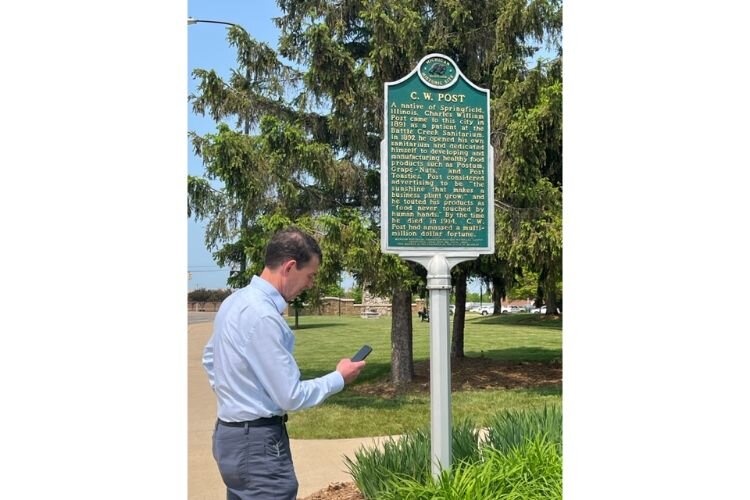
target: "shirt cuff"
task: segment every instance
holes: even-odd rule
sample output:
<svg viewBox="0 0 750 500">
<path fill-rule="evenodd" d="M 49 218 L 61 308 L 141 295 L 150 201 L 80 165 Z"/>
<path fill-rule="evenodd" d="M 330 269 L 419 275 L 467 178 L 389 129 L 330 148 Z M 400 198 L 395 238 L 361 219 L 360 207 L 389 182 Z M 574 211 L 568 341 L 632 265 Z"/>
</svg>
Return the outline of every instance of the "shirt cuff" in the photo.
<svg viewBox="0 0 750 500">
<path fill-rule="evenodd" d="M 331 394 L 337 393 L 344 389 L 345 383 L 342 375 L 337 371 L 333 371 L 324 377 L 329 385 L 331 389 Z"/>
</svg>

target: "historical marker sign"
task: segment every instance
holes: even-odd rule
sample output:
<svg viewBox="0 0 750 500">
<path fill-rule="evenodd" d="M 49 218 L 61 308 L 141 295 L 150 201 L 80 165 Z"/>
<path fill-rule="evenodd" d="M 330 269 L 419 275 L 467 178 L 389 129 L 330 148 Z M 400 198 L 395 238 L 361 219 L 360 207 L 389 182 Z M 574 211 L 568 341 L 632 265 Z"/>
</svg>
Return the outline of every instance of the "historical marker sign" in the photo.
<svg viewBox="0 0 750 500">
<path fill-rule="evenodd" d="M 451 59 L 443 54 L 431 54 L 424 57 L 410 74 L 398 81 L 385 83 L 384 125 L 386 135 L 381 143 L 381 243 L 384 252 L 398 254 L 402 257 L 422 264 L 427 269 L 427 288 L 430 292 L 430 364 L 432 473 L 437 478 L 445 468 L 450 468 L 451 450 L 450 348 L 448 311 L 451 282 L 450 270 L 452 266 L 485 253 L 494 253 L 494 232 L 493 151 L 489 141 L 489 92 L 468 81 Z"/>
<path fill-rule="evenodd" d="M 438 252 L 447 255 L 470 252 L 477 253 L 494 253 L 494 232 L 493 151 L 489 141 L 489 90 L 477 87 L 465 77 L 451 59 L 441 54 L 431 54 L 424 57 L 410 74 L 398 81 L 386 83 L 384 113 L 385 137 L 381 145 L 382 238 L 384 252 L 404 254 L 420 253 L 426 255 Z"/>
</svg>

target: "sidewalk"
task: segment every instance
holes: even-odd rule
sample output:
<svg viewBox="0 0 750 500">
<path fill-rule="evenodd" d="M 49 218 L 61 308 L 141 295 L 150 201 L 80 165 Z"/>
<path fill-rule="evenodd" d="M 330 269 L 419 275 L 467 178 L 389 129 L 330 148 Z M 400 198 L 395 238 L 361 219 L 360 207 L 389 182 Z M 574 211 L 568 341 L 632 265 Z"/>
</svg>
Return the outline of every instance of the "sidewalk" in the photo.
<svg viewBox="0 0 750 500">
<path fill-rule="evenodd" d="M 201 364 L 202 351 L 212 332 L 212 322 L 188 324 L 188 498 L 192 500 L 225 500 L 226 492 L 211 452 L 211 438 L 216 418 L 216 402 Z M 380 443 L 385 439 L 368 437 L 336 440 L 291 440 L 291 449 L 299 484 L 298 497 L 306 497 L 334 482 L 347 482 L 352 480 L 346 470 L 342 455 L 354 456 L 354 452 L 363 444 L 367 446 Z"/>
</svg>

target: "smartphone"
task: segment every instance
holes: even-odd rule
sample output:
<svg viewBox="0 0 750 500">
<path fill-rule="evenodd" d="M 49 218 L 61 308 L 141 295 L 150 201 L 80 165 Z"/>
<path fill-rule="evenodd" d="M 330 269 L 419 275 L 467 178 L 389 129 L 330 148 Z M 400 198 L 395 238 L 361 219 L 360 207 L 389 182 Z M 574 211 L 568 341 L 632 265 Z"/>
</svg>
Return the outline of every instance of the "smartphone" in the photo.
<svg viewBox="0 0 750 500">
<path fill-rule="evenodd" d="M 350 360 L 355 362 L 364 360 L 370 353 L 373 349 L 368 345 L 364 345 Z"/>
</svg>

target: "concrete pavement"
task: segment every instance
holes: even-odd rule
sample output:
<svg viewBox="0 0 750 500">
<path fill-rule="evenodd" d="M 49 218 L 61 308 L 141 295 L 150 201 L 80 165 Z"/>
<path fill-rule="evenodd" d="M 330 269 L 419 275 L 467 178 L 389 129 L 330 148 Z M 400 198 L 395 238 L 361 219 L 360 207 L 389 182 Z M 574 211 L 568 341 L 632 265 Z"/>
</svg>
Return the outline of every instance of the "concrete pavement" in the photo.
<svg viewBox="0 0 750 500">
<path fill-rule="evenodd" d="M 188 324 L 188 498 L 194 500 L 225 500 L 226 492 L 211 451 L 211 438 L 216 417 L 216 402 L 201 364 L 202 351 L 212 332 L 212 322 L 200 322 Z M 379 445 L 386 438 L 354 438 L 337 440 L 291 440 L 290 444 L 299 486 L 298 497 L 304 497 L 326 487 L 333 482 L 345 482 L 353 480 L 346 471 L 343 459 L 344 454 L 354 458 L 354 452 L 361 446 Z"/>
</svg>

